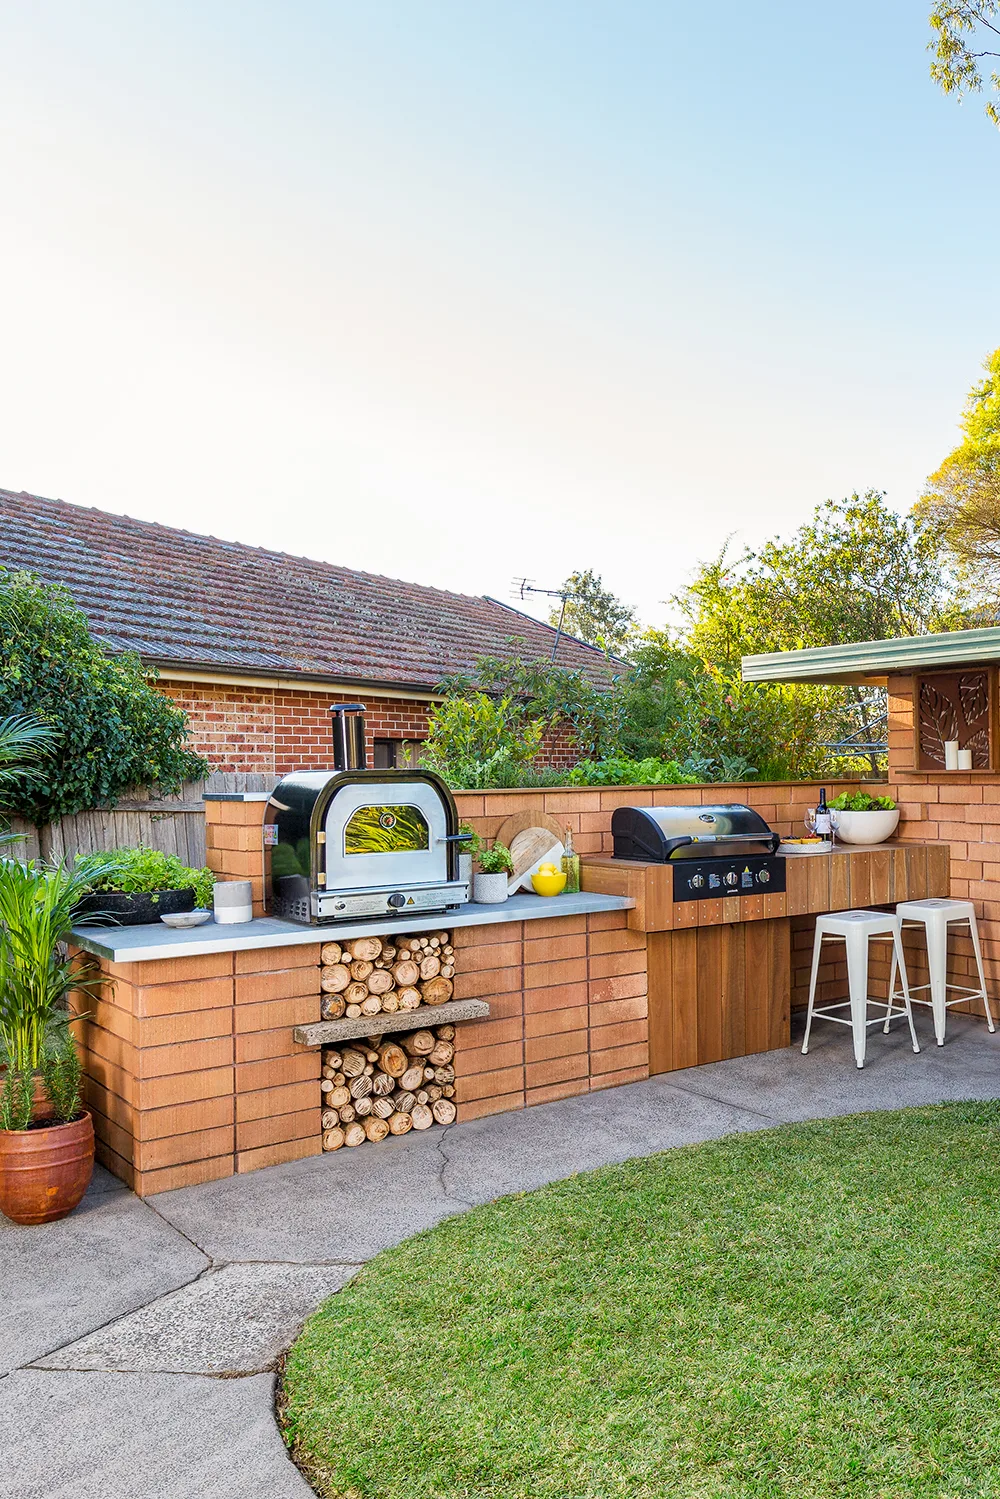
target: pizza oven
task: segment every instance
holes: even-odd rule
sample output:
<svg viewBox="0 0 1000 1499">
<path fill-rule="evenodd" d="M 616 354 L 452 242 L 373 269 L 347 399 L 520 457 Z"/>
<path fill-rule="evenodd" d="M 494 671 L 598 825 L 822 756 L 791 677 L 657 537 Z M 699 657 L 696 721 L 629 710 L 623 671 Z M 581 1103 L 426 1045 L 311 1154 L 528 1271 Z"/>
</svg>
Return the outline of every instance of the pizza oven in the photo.
<svg viewBox="0 0 1000 1499">
<path fill-rule="evenodd" d="M 270 915 L 301 923 L 318 925 L 358 919 L 447 912 L 469 900 L 468 884 L 458 879 L 458 857 L 462 838 L 455 801 L 441 777 L 423 770 L 371 771 L 366 764 L 364 705 L 356 703 L 333 707 L 333 770 L 291 772 L 271 792 L 264 820 L 265 905 Z"/>
</svg>

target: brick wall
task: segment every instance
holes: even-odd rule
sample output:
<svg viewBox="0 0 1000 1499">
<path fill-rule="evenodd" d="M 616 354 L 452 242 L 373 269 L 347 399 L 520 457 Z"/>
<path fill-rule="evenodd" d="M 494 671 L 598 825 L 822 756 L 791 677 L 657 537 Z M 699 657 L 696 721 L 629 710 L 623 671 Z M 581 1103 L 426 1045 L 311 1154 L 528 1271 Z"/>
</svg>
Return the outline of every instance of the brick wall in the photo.
<svg viewBox="0 0 1000 1499">
<path fill-rule="evenodd" d="M 263 842 L 263 821 L 267 798 L 254 800 L 235 800 L 209 799 L 204 802 L 206 825 L 206 864 L 213 872 L 224 880 L 250 880 L 254 917 L 264 915 Z"/>
<path fill-rule="evenodd" d="M 536 792 L 523 790 L 456 793 L 456 800 L 462 820 L 469 822 L 484 839 L 493 840 L 507 817 L 523 810 L 545 812 L 573 830 L 575 850 L 582 854 L 612 853 L 611 815 L 614 808 L 625 805 L 646 806 L 695 805 L 734 802 L 752 805 L 772 829 L 783 835 L 806 834 L 803 820 L 806 807 L 817 803 L 818 784 L 798 782 L 750 783 L 671 787 L 561 788 Z M 826 781 L 828 795 L 859 789 L 858 781 Z"/>
<path fill-rule="evenodd" d="M 899 835 L 900 839 L 945 842 L 951 847 L 952 896 L 973 901 L 976 909 L 988 986 L 991 993 L 1000 990 L 1000 775 L 992 771 L 956 772 L 914 770 L 913 686 L 911 677 L 896 677 L 889 680 L 889 793 L 896 798 L 902 813 Z M 970 987 L 977 983 L 970 939 L 954 936 L 950 940 L 951 972 L 961 984 L 965 973 Z"/>
<path fill-rule="evenodd" d="M 456 1099 L 459 1121 L 547 1102 L 648 1077 L 648 1039 L 645 935 L 626 930 L 626 911 L 455 930 L 456 961 L 455 998 L 487 998 L 492 1010 L 488 1019 L 460 1024 L 456 1039 Z"/>
<path fill-rule="evenodd" d="M 98 1001 L 78 995 L 85 1098 L 94 1118 L 97 1159 L 142 1195 L 212 1180 L 321 1152 L 318 1095 L 320 1052 L 294 1044 L 291 1026 L 320 1019 L 317 977 L 318 945 L 105 966 L 109 980 Z"/>
<path fill-rule="evenodd" d="M 344 693 L 307 692 L 161 681 L 156 685 L 190 716 L 190 745 L 218 770 L 283 774 L 295 769 L 329 767 L 332 757 L 330 707 L 335 703 L 359 700 Z M 428 702 L 361 695 L 367 707 L 367 747 L 371 765 L 374 739 L 421 740 L 426 737 Z"/>
</svg>

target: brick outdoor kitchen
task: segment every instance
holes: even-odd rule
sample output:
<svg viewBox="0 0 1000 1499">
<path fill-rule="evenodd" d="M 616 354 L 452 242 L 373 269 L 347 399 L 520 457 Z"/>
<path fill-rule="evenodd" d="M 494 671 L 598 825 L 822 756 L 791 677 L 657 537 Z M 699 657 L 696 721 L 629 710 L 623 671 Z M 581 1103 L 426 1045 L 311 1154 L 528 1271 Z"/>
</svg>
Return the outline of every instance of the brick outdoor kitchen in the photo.
<svg viewBox="0 0 1000 1499">
<path fill-rule="evenodd" d="M 991 989 L 1000 975 L 1000 742 L 997 669 L 1000 629 L 750 658 L 743 665 L 749 680 L 858 681 L 889 688 L 889 777 L 869 789 L 894 796 L 903 811 L 898 836 L 887 844 L 787 859 L 777 888 L 700 900 L 678 897 L 668 864 L 613 857 L 611 819 L 616 808 L 746 803 L 780 836 L 796 833 L 818 787 L 805 783 L 456 792 L 457 814 L 488 842 L 534 826 L 571 830 L 582 861 L 581 893 L 548 899 L 523 893 L 496 907 L 464 903 L 437 915 L 301 926 L 263 913 L 266 793 L 206 793 L 207 860 L 221 879 L 251 880 L 256 920 L 237 927 L 77 929 L 74 941 L 104 970 L 109 982 L 80 1029 L 100 1160 L 143 1195 L 319 1154 L 330 1135 L 323 1102 L 334 1089 L 348 1101 L 342 1117 L 369 1119 L 380 1086 L 395 1097 L 388 1058 L 393 1045 L 439 1122 L 517 1110 L 696 1065 L 788 1046 L 791 1011 L 803 1005 L 817 914 L 950 894 L 975 900 Z M 363 695 L 369 707 L 368 765 L 377 742 L 399 746 L 421 737 L 435 685 L 447 671 L 472 669 L 478 654 L 508 651 L 516 633 L 536 659 L 550 653 L 553 631 L 492 601 L 441 593 L 0 491 L 6 528 L 0 562 L 67 584 L 103 638 L 136 649 L 162 672 L 163 687 L 190 711 L 195 742 L 218 766 L 280 773 L 330 765 L 330 705 Z M 397 1013 L 324 1020 L 323 973 L 349 963 L 358 983 L 373 962 L 352 960 L 350 943 L 373 935 L 375 960 L 387 968 L 425 941 L 446 954 L 448 1000 Z M 945 770 L 927 703 L 955 715 L 954 736 L 973 749 L 975 770 Z M 601 678 L 609 663 L 579 642 L 566 642 L 564 662 Z M 846 966 L 831 959 L 819 969 L 821 996 L 843 993 Z M 952 942 L 952 974 L 973 973 L 969 939 Z M 912 982 L 923 980 L 923 948 L 908 941 Z M 409 758 L 396 748 L 375 764 L 404 766 Z M 885 986 L 887 968 L 873 965 L 874 984 Z M 425 1044 L 440 1060 L 424 1067 Z"/>
</svg>

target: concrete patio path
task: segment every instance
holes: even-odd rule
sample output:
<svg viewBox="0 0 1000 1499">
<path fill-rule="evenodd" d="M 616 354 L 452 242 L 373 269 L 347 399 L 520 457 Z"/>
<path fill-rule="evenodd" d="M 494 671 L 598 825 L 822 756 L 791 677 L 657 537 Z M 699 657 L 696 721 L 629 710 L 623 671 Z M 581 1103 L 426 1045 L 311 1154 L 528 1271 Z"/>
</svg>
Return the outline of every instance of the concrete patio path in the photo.
<svg viewBox="0 0 1000 1499">
<path fill-rule="evenodd" d="M 82 1207 L 62 1223 L 25 1230 L 0 1219 L 0 1415 L 5 1435 L 0 1454 L 0 1499 L 307 1499 L 312 1492 L 288 1458 L 273 1419 L 274 1365 L 309 1312 L 378 1251 L 471 1206 L 629 1157 L 790 1121 L 962 1099 L 1000 1098 L 1000 1033 L 990 1037 L 983 1023 L 950 1016 L 948 1045 L 935 1047 L 926 1011 L 917 1020 L 923 1052 L 914 1056 L 900 1028 L 888 1038 L 873 1030 L 865 1070 L 855 1069 L 847 1029 L 818 1024 L 809 1057 L 791 1049 L 674 1073 L 621 1088 L 307 1160 L 140 1201 L 100 1168 Z"/>
</svg>

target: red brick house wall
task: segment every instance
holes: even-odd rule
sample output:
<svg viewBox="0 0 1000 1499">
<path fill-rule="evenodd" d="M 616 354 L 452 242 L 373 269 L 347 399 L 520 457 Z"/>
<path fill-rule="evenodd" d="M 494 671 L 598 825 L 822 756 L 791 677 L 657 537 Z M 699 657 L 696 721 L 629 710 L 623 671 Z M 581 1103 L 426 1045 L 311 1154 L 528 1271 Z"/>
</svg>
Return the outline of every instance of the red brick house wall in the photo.
<svg viewBox="0 0 1000 1499">
<path fill-rule="evenodd" d="M 371 765 L 374 739 L 423 740 L 427 733 L 427 713 L 431 703 L 404 699 L 393 699 L 338 692 L 306 691 L 163 681 L 156 685 L 190 716 L 190 745 L 220 771 L 282 773 L 301 768 L 325 768 L 331 761 L 330 707 L 335 703 L 360 700 L 366 703 L 368 756 Z"/>
<path fill-rule="evenodd" d="M 300 768 L 324 768 L 331 763 L 330 708 L 334 703 L 359 700 L 365 703 L 369 765 L 373 763 L 373 740 L 422 741 L 427 737 L 430 700 L 377 697 L 361 691 L 352 696 L 343 692 L 299 691 L 285 688 L 245 687 L 161 679 L 156 685 L 190 716 L 190 745 L 219 771 L 280 774 Z M 565 732 L 554 732 L 544 738 L 541 763 L 566 770 L 580 758 Z"/>
</svg>

